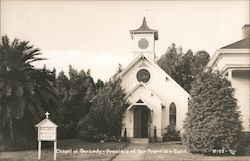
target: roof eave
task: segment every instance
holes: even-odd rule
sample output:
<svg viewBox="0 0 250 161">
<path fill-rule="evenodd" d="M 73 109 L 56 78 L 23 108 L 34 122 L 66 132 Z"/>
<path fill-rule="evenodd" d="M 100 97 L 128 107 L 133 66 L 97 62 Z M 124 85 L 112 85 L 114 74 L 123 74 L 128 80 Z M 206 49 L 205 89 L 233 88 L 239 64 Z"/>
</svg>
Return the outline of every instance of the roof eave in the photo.
<svg viewBox="0 0 250 161">
<path fill-rule="evenodd" d="M 222 47 L 219 49 L 249 49 L 250 47 L 249 40 L 250 38 L 248 37 L 249 38 L 245 38 L 232 43 Z M 248 45 L 244 47 L 242 47 L 241 43 L 244 43 Z M 236 44 L 236 48 L 235 46 Z"/>
<path fill-rule="evenodd" d="M 134 34 L 154 34 L 154 39 L 157 40 L 158 40 L 158 30 L 147 31 L 143 30 L 145 31 L 140 30 L 142 31 L 131 30 L 129 31 L 132 39 L 133 41 Z"/>
</svg>

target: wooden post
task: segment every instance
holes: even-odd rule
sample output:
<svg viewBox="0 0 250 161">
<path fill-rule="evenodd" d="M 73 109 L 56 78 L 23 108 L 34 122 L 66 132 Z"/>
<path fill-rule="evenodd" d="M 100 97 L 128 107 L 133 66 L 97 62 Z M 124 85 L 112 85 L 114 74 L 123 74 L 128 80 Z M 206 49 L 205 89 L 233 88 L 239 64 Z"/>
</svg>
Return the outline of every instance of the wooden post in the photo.
<svg viewBox="0 0 250 161">
<path fill-rule="evenodd" d="M 41 158 L 41 141 L 39 139 L 38 144 L 38 160 L 42 159 Z"/>
<path fill-rule="evenodd" d="M 54 141 L 54 160 L 56 160 L 56 155 L 57 143 L 58 142 Z"/>
</svg>

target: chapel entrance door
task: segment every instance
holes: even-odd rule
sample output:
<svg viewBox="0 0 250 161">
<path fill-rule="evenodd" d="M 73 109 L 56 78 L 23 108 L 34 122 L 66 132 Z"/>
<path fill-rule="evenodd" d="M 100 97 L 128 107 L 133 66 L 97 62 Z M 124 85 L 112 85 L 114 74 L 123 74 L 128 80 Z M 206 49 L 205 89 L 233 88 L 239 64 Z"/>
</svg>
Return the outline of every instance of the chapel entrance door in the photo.
<svg viewBox="0 0 250 161">
<path fill-rule="evenodd" d="M 139 105 L 141 106 L 136 106 L 134 109 L 134 137 L 137 138 L 147 138 L 148 136 L 148 126 L 149 110 L 143 105 Z"/>
</svg>

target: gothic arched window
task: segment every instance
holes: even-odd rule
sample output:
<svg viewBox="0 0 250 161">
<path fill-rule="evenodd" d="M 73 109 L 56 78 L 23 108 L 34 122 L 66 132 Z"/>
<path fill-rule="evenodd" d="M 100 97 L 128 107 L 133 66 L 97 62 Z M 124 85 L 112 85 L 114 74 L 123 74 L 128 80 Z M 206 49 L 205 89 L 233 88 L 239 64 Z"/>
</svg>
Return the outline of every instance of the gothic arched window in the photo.
<svg viewBox="0 0 250 161">
<path fill-rule="evenodd" d="M 176 124 L 176 106 L 173 102 L 170 104 L 169 111 L 169 124 L 170 126 L 174 126 L 175 128 Z"/>
</svg>

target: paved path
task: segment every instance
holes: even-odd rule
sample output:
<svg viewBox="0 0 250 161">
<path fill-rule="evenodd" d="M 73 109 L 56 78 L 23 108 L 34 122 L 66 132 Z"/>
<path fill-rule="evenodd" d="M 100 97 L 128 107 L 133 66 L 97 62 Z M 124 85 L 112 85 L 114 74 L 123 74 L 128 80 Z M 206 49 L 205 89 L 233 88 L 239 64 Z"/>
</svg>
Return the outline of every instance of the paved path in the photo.
<svg viewBox="0 0 250 161">
<path fill-rule="evenodd" d="M 147 149 L 148 145 L 148 144 L 143 143 L 141 144 L 137 144 L 131 143 L 125 148 L 124 148 L 122 153 L 115 157 L 112 161 L 141 161 L 143 157 L 143 154 L 144 156 Z"/>
</svg>

